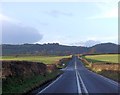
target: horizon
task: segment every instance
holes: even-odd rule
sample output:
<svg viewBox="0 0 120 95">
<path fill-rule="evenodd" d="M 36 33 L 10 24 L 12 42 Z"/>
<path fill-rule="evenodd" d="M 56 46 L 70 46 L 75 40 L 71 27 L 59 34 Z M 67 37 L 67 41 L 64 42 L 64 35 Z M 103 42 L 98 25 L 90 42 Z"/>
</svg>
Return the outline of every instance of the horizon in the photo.
<svg viewBox="0 0 120 95">
<path fill-rule="evenodd" d="M 0 83 L 2 83 L 0 91 L 1 94 L 8 94 L 6 93 L 15 94 L 31 94 L 39 95 L 48 93 L 59 94 L 65 94 L 63 93 L 72 94 L 77 94 L 81 95 L 86 94 L 107 94 L 109 93 L 117 95 L 119 93 L 118 89 L 120 81 L 118 77 L 120 74 L 120 69 L 117 68 L 120 66 L 120 61 L 119 59 L 120 55 L 119 28 L 119 22 L 120 4 L 119 0 L 1 0 L 0 3 L 0 40 L 0 45 L 1 49 L 0 54 L 0 62 L 2 63 L 0 67 L 1 77 Z"/>
<path fill-rule="evenodd" d="M 2 43 L 5 44 L 21 44 L 28 43 L 32 44 L 37 43 L 41 44 L 48 43 L 58 43 L 63 45 L 74 46 L 88 46 L 88 47 L 101 43 L 105 43 L 109 42 L 113 43 L 118 44 L 118 0 L 114 0 L 113 2 L 112 0 L 109 2 L 73 2 L 75 3 L 67 2 L 68 3 L 62 2 L 57 3 L 55 2 L 6 2 L 2 2 L 2 14 L 0 14 L 0 21 L 2 21 L 2 33 L 3 31 L 2 38 Z"/>
<path fill-rule="evenodd" d="M 55 44 L 65 46 L 69 46 L 82 47 L 89 47 L 87 48 L 92 47 L 96 45 L 103 44 L 113 44 L 120 45 L 115 43 L 109 42 L 105 42 L 107 43 L 100 43 L 90 46 L 79 46 L 75 45 L 77 46 L 73 45 L 66 45 L 58 43 L 41 43 L 43 44 L 37 43 L 32 43 L 34 44 L 29 43 L 17 44 L 0 44 L 3 45 L 46 45 L 51 44 L 51 45 Z"/>
</svg>

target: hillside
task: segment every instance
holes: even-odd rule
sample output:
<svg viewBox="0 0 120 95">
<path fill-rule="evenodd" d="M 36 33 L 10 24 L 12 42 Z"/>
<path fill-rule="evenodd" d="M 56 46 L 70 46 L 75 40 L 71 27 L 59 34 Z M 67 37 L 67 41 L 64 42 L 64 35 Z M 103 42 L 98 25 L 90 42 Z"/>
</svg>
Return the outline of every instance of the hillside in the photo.
<svg viewBox="0 0 120 95">
<path fill-rule="evenodd" d="M 87 54 L 102 53 L 118 53 L 118 45 L 111 43 L 104 43 L 100 44 L 90 47 L 73 46 L 71 46 L 59 45 L 58 43 L 54 43 L 50 44 L 49 43 L 47 44 L 29 44 L 15 45 L 3 44 L 2 47 L 2 54 L 5 55 L 15 55 L 22 54 L 20 55 L 25 54 L 29 54 L 44 55 L 63 55 L 78 54 Z"/>
<path fill-rule="evenodd" d="M 95 48 L 95 52 L 98 53 L 117 53 L 118 51 L 118 47 L 120 47 L 120 46 L 116 45 L 118 44 L 108 43 L 101 43 L 103 44 L 99 44 L 92 47 L 89 49 L 94 48 Z"/>
</svg>

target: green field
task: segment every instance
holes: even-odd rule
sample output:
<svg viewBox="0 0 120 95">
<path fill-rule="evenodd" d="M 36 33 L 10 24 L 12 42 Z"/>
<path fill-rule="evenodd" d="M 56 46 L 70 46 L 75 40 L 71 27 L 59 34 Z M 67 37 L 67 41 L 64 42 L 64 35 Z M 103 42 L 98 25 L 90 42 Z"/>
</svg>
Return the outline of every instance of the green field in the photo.
<svg viewBox="0 0 120 95">
<path fill-rule="evenodd" d="M 11 61 L 9 60 L 14 61 L 12 60 L 19 61 L 27 61 L 38 62 L 42 62 L 46 64 L 53 64 L 63 58 L 68 58 L 71 56 L 2 56 L 4 57 L 0 58 L 0 60 L 4 60 Z"/>
<path fill-rule="evenodd" d="M 7 76 L 7 77 L 2 79 L 3 84 L 2 87 L 3 85 L 2 92 L 3 90 L 3 95 L 7 95 L 5 94 L 10 93 L 10 95 L 17 95 L 14 93 L 18 93 L 16 94 L 20 95 L 23 93 L 25 93 L 31 91 L 37 87 L 43 86 L 44 85 L 49 82 L 54 80 L 54 79 L 58 77 L 58 75 L 62 74 L 63 72 L 58 69 L 55 69 L 55 72 L 54 70 L 51 72 L 46 71 L 44 74 L 38 74 L 40 75 L 34 74 L 36 75 L 32 75 L 28 76 L 30 75 L 23 76 L 19 75 L 15 76 L 9 76 L 11 77 Z M 12 61 L 16 60 L 14 61 L 29 61 L 38 62 L 42 62 L 46 64 L 53 64 L 60 60 L 60 59 L 65 58 L 70 58 L 70 56 L 36 56 L 30 55 L 32 56 L 28 55 L 30 56 L 26 55 L 27 56 L 23 55 L 25 56 L 18 55 L 20 56 L 4 56 L 1 58 L 0 59 L 1 60 Z M 66 60 L 68 61 L 64 61 L 64 64 L 68 64 L 66 63 L 70 60 Z M 61 68 L 65 68 L 63 67 L 61 66 Z M 21 94 L 19 94 L 20 92 Z"/>
<path fill-rule="evenodd" d="M 99 55 L 88 55 L 84 57 L 89 61 L 94 62 L 92 63 L 97 62 L 102 62 L 100 61 L 109 62 L 116 63 L 120 63 L 120 61 L 117 59 L 120 58 L 120 54 L 103 54 Z"/>
</svg>

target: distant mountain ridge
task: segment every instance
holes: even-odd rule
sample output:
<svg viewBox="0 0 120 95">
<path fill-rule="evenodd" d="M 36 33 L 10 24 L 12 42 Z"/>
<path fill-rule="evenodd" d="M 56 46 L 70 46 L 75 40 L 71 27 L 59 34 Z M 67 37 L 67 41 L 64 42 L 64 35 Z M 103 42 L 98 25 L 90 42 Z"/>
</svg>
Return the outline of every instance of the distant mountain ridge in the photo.
<svg viewBox="0 0 120 95">
<path fill-rule="evenodd" d="M 44 55 L 63 55 L 78 54 L 89 54 L 104 53 L 118 53 L 118 49 L 120 46 L 120 45 L 115 44 L 111 43 L 104 43 L 98 44 L 94 46 L 90 47 L 74 46 L 59 45 L 58 43 L 50 43 L 46 44 L 29 44 L 15 45 L 3 44 L 2 47 L 2 55 L 10 55 L 29 54 Z"/>
</svg>

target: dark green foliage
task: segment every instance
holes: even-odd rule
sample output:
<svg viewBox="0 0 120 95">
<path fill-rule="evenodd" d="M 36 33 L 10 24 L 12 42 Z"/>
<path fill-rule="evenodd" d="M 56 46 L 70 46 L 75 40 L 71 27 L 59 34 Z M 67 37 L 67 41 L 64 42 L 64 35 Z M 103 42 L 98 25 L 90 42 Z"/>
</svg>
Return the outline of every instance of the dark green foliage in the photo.
<svg viewBox="0 0 120 95">
<path fill-rule="evenodd" d="M 110 43 L 99 44 L 92 47 L 84 47 L 78 46 L 80 47 L 76 46 L 71 46 L 59 45 L 58 43 L 54 43 L 52 44 L 42 44 L 44 45 L 38 44 L 31 44 L 15 45 L 8 45 L 6 44 L 2 45 L 2 51 L 3 55 L 16 55 L 16 57 L 21 54 L 21 55 L 24 54 L 22 55 L 26 54 L 31 55 L 29 54 L 42 55 L 66 55 L 75 54 L 79 54 L 84 53 L 82 54 L 91 53 L 118 53 L 118 45 Z M 93 48 L 95 52 L 90 52 L 93 51 Z"/>
<path fill-rule="evenodd" d="M 52 79 L 59 75 L 61 72 L 57 70 L 56 72 L 48 73 L 45 75 L 39 75 L 35 76 L 34 74 L 34 76 L 24 77 L 10 77 L 6 79 L 3 79 L 3 83 L 2 87 L 3 95 L 7 94 L 11 95 L 9 94 L 15 95 L 15 94 L 19 95 L 20 94 L 25 93 L 38 86 L 39 86 Z"/>
</svg>

